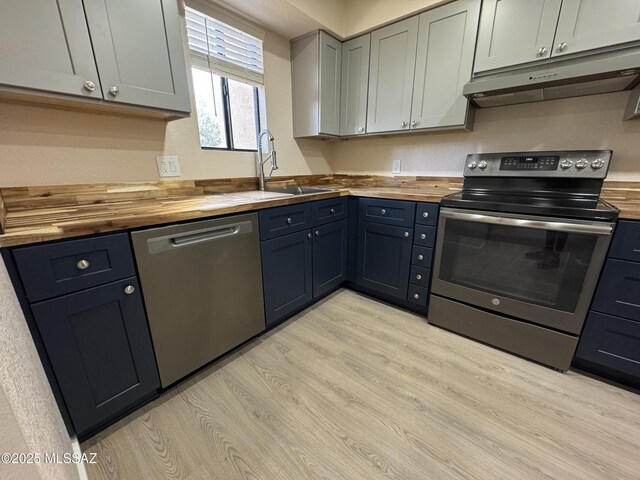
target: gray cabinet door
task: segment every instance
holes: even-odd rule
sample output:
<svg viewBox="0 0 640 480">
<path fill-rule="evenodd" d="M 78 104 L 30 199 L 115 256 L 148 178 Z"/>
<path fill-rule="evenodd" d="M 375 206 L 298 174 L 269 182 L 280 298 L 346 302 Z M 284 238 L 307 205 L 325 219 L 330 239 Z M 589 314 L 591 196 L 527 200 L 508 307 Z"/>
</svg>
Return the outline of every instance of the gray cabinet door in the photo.
<svg viewBox="0 0 640 480">
<path fill-rule="evenodd" d="M 367 133 L 408 130 L 411 114 L 411 107 L 416 54 L 418 27 L 418 15 L 372 32 L 371 37 L 371 46 L 367 122 Z"/>
<path fill-rule="evenodd" d="M 562 0 L 484 0 L 482 7 L 474 71 L 480 72 L 530 62 L 550 57 Z"/>
<path fill-rule="evenodd" d="M 559 56 L 607 46 L 640 40 L 640 2 L 636 0 L 617 0 L 606 2 L 591 0 L 563 0 L 552 56 Z"/>
<path fill-rule="evenodd" d="M 176 0 L 84 0 L 86 14 L 105 100 L 115 102 L 183 112 L 190 112 L 190 107 L 182 38 Z"/>
<path fill-rule="evenodd" d="M 0 70 L 0 84 L 101 99 L 102 95 L 81 0 L 22 0 L 14 2 L 0 2 L 0 62 L 3 66 Z M 86 81 L 92 82 L 96 86 L 93 91 L 84 87 Z"/>
<path fill-rule="evenodd" d="M 463 126 L 466 122 L 469 105 L 467 99 L 462 94 L 463 87 L 471 78 L 480 4 L 479 0 L 462 0 L 426 12 L 420 15 L 416 66 L 411 119 L 411 129 L 422 129 L 455 126 Z"/>
<path fill-rule="evenodd" d="M 340 131 L 340 109 L 341 49 L 341 42 L 320 30 L 320 75 L 319 102 L 320 107 L 319 116 L 319 129 L 321 134 L 334 135 L 339 135 Z"/>
<path fill-rule="evenodd" d="M 358 135 L 366 133 L 367 99 L 369 76 L 369 63 L 371 36 L 367 34 L 360 37 L 355 38 L 342 44 L 342 67 L 341 90 L 341 102 L 340 135 Z"/>
</svg>

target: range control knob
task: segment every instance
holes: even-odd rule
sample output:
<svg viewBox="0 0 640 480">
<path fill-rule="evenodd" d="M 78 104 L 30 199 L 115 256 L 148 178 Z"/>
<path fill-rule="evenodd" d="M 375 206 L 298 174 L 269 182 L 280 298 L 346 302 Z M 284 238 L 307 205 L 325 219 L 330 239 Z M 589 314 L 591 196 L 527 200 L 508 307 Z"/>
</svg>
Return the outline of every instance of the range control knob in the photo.
<svg viewBox="0 0 640 480">
<path fill-rule="evenodd" d="M 473 161 L 469 163 L 468 162 L 467 168 L 471 169 L 472 170 L 476 168 L 477 166 L 477 162 Z"/>
<path fill-rule="evenodd" d="M 576 163 L 576 168 L 580 170 L 581 170 L 587 167 L 588 166 L 588 162 L 585 158 L 578 160 Z"/>
<path fill-rule="evenodd" d="M 596 158 L 591 164 L 592 169 L 596 170 L 599 169 L 603 167 L 605 163 L 603 159 L 601 158 Z"/>
<path fill-rule="evenodd" d="M 570 168 L 573 164 L 573 162 L 569 159 L 568 158 L 563 160 L 562 161 L 560 164 L 561 168 L 565 170 Z"/>
<path fill-rule="evenodd" d="M 486 161 L 482 160 L 484 161 L 479 162 L 478 167 L 479 168 L 482 170 L 486 169 L 488 165 Z"/>
</svg>

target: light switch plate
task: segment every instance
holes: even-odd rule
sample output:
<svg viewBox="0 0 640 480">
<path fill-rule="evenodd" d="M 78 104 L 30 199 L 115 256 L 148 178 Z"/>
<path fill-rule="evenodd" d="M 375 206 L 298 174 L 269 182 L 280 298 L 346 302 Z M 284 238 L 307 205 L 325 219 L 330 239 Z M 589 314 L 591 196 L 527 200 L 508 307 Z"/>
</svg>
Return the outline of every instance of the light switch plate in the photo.
<svg viewBox="0 0 640 480">
<path fill-rule="evenodd" d="M 179 161 L 177 156 L 156 156 L 158 170 L 160 177 L 177 177 L 181 176 Z"/>
<path fill-rule="evenodd" d="M 392 168 L 391 173 L 394 174 L 399 174 L 401 171 L 401 160 L 393 160 L 392 164 Z"/>
</svg>

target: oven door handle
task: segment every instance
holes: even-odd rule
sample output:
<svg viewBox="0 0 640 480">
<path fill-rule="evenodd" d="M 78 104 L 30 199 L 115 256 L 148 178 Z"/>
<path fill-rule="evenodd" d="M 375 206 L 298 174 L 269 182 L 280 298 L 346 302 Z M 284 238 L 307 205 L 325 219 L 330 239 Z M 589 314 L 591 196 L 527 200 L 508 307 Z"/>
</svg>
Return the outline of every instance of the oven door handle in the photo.
<svg viewBox="0 0 640 480">
<path fill-rule="evenodd" d="M 583 224 L 563 222 L 532 220 L 516 218 L 492 216 L 480 214 L 449 211 L 441 210 L 441 215 L 446 218 L 483 223 L 536 229 L 570 233 L 579 233 L 601 235 L 611 235 L 613 231 L 612 226 L 607 224 Z"/>
</svg>

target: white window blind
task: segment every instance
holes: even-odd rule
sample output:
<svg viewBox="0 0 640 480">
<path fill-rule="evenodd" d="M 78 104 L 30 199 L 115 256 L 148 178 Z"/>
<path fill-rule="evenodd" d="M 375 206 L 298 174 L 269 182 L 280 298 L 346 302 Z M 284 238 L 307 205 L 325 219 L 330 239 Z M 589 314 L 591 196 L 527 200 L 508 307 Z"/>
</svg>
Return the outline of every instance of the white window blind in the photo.
<svg viewBox="0 0 640 480">
<path fill-rule="evenodd" d="M 240 30 L 187 7 L 186 12 L 187 34 L 193 65 L 206 68 L 223 77 L 230 78 L 258 86 L 262 86 L 264 81 L 262 41 Z"/>
</svg>

